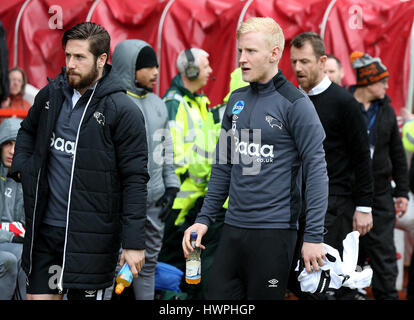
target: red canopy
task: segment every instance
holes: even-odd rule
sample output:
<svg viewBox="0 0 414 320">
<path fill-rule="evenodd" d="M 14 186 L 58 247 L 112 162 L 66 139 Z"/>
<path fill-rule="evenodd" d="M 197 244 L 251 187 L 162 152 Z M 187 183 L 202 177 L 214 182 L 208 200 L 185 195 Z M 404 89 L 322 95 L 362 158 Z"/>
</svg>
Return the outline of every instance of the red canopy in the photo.
<svg viewBox="0 0 414 320">
<path fill-rule="evenodd" d="M 104 26 L 111 36 L 111 51 L 123 39 L 138 38 L 147 41 L 156 50 L 160 64 L 160 77 L 156 92 L 161 95 L 165 92 L 176 73 L 176 59 L 180 51 L 189 47 L 199 47 L 209 52 L 214 79 L 203 90 L 209 97 L 213 105 L 221 103 L 229 88 L 230 74 L 237 65 L 237 45 L 235 34 L 240 22 L 252 16 L 269 16 L 274 18 L 284 30 L 286 44 L 280 67 L 289 80 L 296 84 L 289 60 L 289 43 L 294 36 L 303 31 L 315 31 L 324 37 L 327 52 L 339 57 L 345 69 L 345 84 L 354 84 L 355 76 L 349 60 L 350 53 L 355 50 L 366 52 L 374 56 L 379 56 L 390 71 L 390 77 L 388 94 L 398 114 L 401 107 L 405 106 L 408 98 L 410 70 L 410 39 L 414 14 L 414 2 L 395 0 L 273 0 L 142 0 L 138 1 L 130 0 L 10 0 L 0 2 L 0 19 L 6 28 L 9 51 L 10 67 L 17 65 L 26 71 L 29 83 L 41 89 L 47 82 L 47 77 L 54 78 L 64 64 L 64 58 L 61 42 L 63 32 L 75 24 L 84 21 L 92 21 Z"/>
</svg>

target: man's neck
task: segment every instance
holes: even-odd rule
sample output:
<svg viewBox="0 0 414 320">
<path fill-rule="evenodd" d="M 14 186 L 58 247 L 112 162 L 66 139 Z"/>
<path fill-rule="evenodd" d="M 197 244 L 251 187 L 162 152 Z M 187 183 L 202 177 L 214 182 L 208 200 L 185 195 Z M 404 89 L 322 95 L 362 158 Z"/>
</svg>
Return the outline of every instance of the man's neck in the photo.
<svg viewBox="0 0 414 320">
<path fill-rule="evenodd" d="M 145 90 L 145 94 L 149 92 L 151 92 L 152 94 L 153 90 L 152 88 L 149 88 L 140 84 L 141 83 L 137 82 L 136 81 L 135 86 L 139 89 Z"/>
<path fill-rule="evenodd" d="M 279 70 L 277 66 L 276 67 L 273 71 L 274 72 L 269 73 L 265 79 L 258 82 L 259 83 L 263 84 L 267 83 L 276 76 Z"/>
<path fill-rule="evenodd" d="M 188 80 L 185 76 L 183 76 L 181 77 L 183 82 L 184 88 L 185 88 L 191 92 L 191 93 L 195 93 L 196 92 L 201 88 L 198 82 L 199 81 L 192 81 Z"/>
<path fill-rule="evenodd" d="M 80 89 L 74 89 L 76 90 L 82 95 L 89 89 L 94 87 L 96 83 L 99 79 L 100 78 L 99 76 L 96 80 L 91 83 L 88 87 Z"/>
<path fill-rule="evenodd" d="M 312 95 L 317 95 L 325 91 L 331 84 L 332 83 L 326 74 L 322 74 L 322 78 L 320 75 L 319 77 L 315 85 L 314 85 L 310 88 L 306 88 L 306 89 L 300 86 L 300 89 L 304 91 L 307 94 L 311 96 Z"/>
<path fill-rule="evenodd" d="M 359 87 L 357 87 L 354 92 L 354 96 L 357 101 L 364 105 L 365 110 L 368 110 L 369 106 L 370 107 L 372 100 L 373 100 L 371 95 L 363 88 Z"/>
</svg>

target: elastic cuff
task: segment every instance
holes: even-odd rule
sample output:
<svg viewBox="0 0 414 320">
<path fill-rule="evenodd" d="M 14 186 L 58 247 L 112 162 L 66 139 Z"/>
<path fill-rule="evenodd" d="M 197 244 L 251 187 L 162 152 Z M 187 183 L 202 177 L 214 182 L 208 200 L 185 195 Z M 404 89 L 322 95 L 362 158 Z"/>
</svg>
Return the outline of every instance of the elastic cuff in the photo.
<svg viewBox="0 0 414 320">
<path fill-rule="evenodd" d="M 202 216 L 204 217 L 200 217 L 196 218 L 195 222 L 193 223 L 200 223 L 206 225 L 208 227 L 210 226 L 211 220 L 210 222 L 209 218 Z"/>
<path fill-rule="evenodd" d="M 356 209 L 358 211 L 366 213 L 372 213 L 372 209 L 371 207 L 361 206 L 357 206 Z"/>
<path fill-rule="evenodd" d="M 308 234 L 304 233 L 304 237 L 303 241 L 305 242 L 314 243 L 323 243 L 323 235 L 316 235 Z"/>
</svg>

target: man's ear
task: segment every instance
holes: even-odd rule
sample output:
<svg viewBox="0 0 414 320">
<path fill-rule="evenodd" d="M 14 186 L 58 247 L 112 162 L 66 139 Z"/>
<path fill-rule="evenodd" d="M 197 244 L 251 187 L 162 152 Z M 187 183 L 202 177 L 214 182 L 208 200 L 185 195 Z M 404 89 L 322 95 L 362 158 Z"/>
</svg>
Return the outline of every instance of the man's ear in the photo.
<svg viewBox="0 0 414 320">
<path fill-rule="evenodd" d="M 271 53 L 270 62 L 273 63 L 279 61 L 281 56 L 281 50 L 279 46 L 274 46 L 271 51 Z"/>
<path fill-rule="evenodd" d="M 101 69 L 103 68 L 107 60 L 108 56 L 106 53 L 104 53 L 100 55 L 97 60 L 97 67 Z"/>
<path fill-rule="evenodd" d="M 325 64 L 327 60 L 327 56 L 326 55 L 322 55 L 319 59 L 319 61 L 323 70 L 325 69 Z"/>
</svg>

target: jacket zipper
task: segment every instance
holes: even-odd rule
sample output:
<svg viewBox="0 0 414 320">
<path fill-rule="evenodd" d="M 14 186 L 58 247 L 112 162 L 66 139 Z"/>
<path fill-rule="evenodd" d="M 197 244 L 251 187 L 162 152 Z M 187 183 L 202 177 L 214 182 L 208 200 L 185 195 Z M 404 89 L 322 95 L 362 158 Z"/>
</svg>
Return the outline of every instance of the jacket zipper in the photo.
<svg viewBox="0 0 414 320">
<path fill-rule="evenodd" d="M 28 286 L 29 282 L 28 280 L 32 270 L 32 256 L 34 237 L 34 230 L 36 213 L 38 198 L 38 190 L 40 178 L 41 170 L 41 168 L 40 168 L 38 173 L 36 187 L 35 198 L 35 202 L 33 212 L 32 231 L 31 243 L 30 248 L 30 263 L 28 275 L 27 274 L 26 281 L 26 282 Z"/>
<path fill-rule="evenodd" d="M 65 265 L 65 261 L 67 242 L 68 231 L 69 217 L 70 205 L 73 180 L 74 171 L 77 151 L 77 147 L 79 136 L 81 126 L 86 112 L 96 89 L 96 84 L 91 95 L 86 105 L 81 118 L 78 128 L 76 137 L 75 144 L 73 159 L 72 166 L 70 183 L 69 187 L 68 198 L 67 212 L 66 221 L 65 240 L 64 244 L 63 257 L 61 272 L 59 281 L 58 286 L 60 293 L 63 292 L 63 277 Z"/>
</svg>

